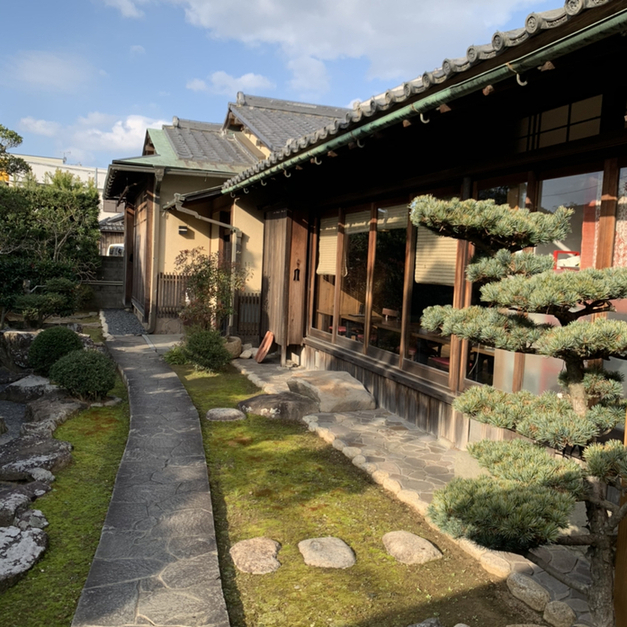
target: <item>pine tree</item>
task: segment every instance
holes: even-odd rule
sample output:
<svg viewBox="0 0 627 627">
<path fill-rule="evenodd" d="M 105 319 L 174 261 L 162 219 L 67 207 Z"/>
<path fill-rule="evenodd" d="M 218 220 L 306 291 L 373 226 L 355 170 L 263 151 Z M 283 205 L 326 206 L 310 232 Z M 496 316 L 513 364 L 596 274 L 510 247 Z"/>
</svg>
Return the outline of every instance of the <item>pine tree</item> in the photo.
<svg viewBox="0 0 627 627">
<path fill-rule="evenodd" d="M 441 200 L 423 195 L 411 202 L 411 222 L 445 236 L 467 240 L 473 244 L 475 253 L 467 268 L 467 279 L 480 287 L 482 305 L 458 310 L 446 305 L 425 309 L 421 324 L 428 330 L 504 350 L 555 357 L 565 362 L 560 379 L 563 393 L 544 392 L 540 397 L 525 391 L 508 393 L 486 386 L 472 387 L 457 398 L 453 407 L 478 421 L 514 430 L 533 441 L 518 439 L 504 442 L 484 441 L 469 446 L 469 451 L 490 474 L 476 479 L 456 479 L 436 494 L 428 513 L 439 527 L 457 537 L 464 536 L 488 548 L 521 553 L 560 581 L 585 595 L 596 627 L 615 627 L 613 606 L 614 562 L 618 525 L 627 513 L 627 505 L 619 506 L 611 495 L 624 495 L 622 480 L 627 478 L 627 450 L 620 441 L 607 439 L 607 433 L 624 419 L 626 406 L 622 396 L 621 374 L 606 371 L 599 365 L 602 359 L 627 356 L 627 323 L 602 315 L 613 310 L 612 300 L 627 298 L 627 268 L 585 269 L 575 272 L 555 272 L 551 255 L 537 255 L 527 249 L 563 238 L 568 231 L 572 210 L 561 207 L 550 215 L 495 204 L 493 200 Z M 587 547 L 592 581 L 588 586 L 554 569 L 531 550 L 549 543 Z M 564 535 L 577 500 L 586 504 L 588 534 Z M 558 324 L 538 324 L 528 314 L 550 314 Z"/>
</svg>

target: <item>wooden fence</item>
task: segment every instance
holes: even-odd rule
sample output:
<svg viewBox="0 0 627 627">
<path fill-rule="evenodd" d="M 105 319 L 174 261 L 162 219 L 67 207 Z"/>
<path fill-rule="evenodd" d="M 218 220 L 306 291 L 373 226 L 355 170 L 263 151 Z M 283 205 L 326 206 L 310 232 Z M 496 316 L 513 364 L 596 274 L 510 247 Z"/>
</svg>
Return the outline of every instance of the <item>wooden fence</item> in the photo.
<svg viewBox="0 0 627 627">
<path fill-rule="evenodd" d="M 157 295 L 157 318 L 170 318 L 177 317 L 179 313 L 183 308 L 185 304 L 185 293 L 188 275 L 179 274 L 159 273 Z"/>
<path fill-rule="evenodd" d="M 157 304 L 157 318 L 176 318 L 185 305 L 186 295 L 187 275 L 171 273 L 160 273 L 158 277 Z M 254 340 L 260 335 L 260 317 L 261 295 L 257 293 L 241 293 L 236 295 L 235 304 L 235 327 L 234 331 L 236 335 Z"/>
</svg>

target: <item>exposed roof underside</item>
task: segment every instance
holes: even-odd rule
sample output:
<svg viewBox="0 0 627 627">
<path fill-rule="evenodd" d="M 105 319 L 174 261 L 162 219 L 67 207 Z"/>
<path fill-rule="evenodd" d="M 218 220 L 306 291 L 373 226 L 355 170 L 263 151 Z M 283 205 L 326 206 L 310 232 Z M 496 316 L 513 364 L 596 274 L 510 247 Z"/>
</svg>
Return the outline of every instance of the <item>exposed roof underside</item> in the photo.
<svg viewBox="0 0 627 627">
<path fill-rule="evenodd" d="M 232 178 L 224 184 L 223 191 L 228 191 L 241 186 L 250 178 L 263 176 L 263 172 L 290 158 L 304 152 L 318 144 L 323 144 L 336 136 L 341 135 L 364 124 L 371 118 L 375 119 L 384 113 L 401 105 L 417 101 L 429 95 L 429 90 L 433 91 L 442 84 L 458 77 L 463 78 L 463 73 L 490 59 L 495 58 L 509 50 L 514 49 L 540 33 L 556 28 L 555 37 L 560 36 L 560 30 L 574 18 L 583 12 L 610 3 L 623 6 L 621 0 L 566 0 L 564 7 L 541 13 L 531 13 L 526 19 L 524 27 L 505 32 L 496 32 L 489 44 L 468 47 L 466 56 L 458 59 L 445 59 L 441 67 L 400 85 L 383 93 L 356 104 L 352 110 L 346 110 L 342 117 L 288 142 L 286 145 L 275 151 L 266 159 L 257 163 L 243 172 Z M 516 70 L 511 67 L 513 77 Z"/>
<path fill-rule="evenodd" d="M 229 104 L 229 112 L 271 150 L 278 151 L 295 139 L 313 132 L 338 120 L 343 119 L 352 111 L 349 109 L 252 96 L 238 92 L 237 102 Z"/>
</svg>

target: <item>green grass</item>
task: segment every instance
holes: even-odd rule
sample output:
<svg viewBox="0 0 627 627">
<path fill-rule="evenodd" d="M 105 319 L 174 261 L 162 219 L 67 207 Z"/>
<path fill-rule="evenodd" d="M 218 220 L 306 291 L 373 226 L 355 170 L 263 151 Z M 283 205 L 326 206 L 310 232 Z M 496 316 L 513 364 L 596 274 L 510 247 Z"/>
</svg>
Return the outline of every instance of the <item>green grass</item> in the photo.
<svg viewBox="0 0 627 627">
<path fill-rule="evenodd" d="M 472 626 L 502 627 L 508 624 L 535 621 L 522 619 L 526 612 L 509 596 L 503 583 L 493 581 L 486 572 L 447 538 L 432 530 L 420 516 L 371 482 L 369 476 L 352 465 L 348 459 L 301 425 L 263 417 L 252 417 L 240 422 L 203 422 L 203 434 L 208 460 L 223 581 L 232 627 L 322 627 L 403 627 L 437 615 L 446 627 L 462 622 Z M 260 391 L 234 370 L 222 375 L 208 375 L 179 365 L 174 368 L 186 386 L 202 416 L 210 407 L 230 407 Z M 258 576 L 236 572 L 227 552 L 233 543 L 257 536 L 268 536 L 283 545 L 278 557 L 283 566 L 273 574 Z M 358 564 L 346 571 L 306 567 L 296 545 L 303 539 L 329 535 L 340 537 L 353 548 Z M 445 554 L 443 559 L 421 566 L 407 566 L 397 562 L 387 554 L 380 539 L 386 532 L 404 529 L 431 540 Z"/>
<path fill-rule="evenodd" d="M 72 464 L 58 472 L 51 492 L 34 502 L 33 507 L 42 510 L 50 524 L 46 529 L 49 537 L 49 546 L 42 559 L 14 586 L 0 595 L 0 626 L 5 627 L 66 627 L 70 624 L 94 554 L 97 547 L 119 464 L 128 434 L 129 414 L 126 389 L 119 377 L 112 394 L 122 398 L 124 402 L 114 407 L 90 409 L 70 419 L 56 430 L 55 438 L 73 443 Z"/>
</svg>

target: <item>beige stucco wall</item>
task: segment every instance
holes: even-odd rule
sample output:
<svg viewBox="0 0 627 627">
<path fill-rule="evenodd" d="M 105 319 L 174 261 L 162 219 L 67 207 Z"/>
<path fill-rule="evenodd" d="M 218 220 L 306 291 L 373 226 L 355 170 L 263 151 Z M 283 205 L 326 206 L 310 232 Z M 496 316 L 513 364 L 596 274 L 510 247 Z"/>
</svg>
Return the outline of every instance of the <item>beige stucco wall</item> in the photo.
<svg viewBox="0 0 627 627">
<path fill-rule="evenodd" d="M 261 286 L 263 251 L 263 236 L 264 230 L 263 213 L 255 207 L 241 198 L 237 198 L 233 208 L 233 225 L 242 231 L 242 250 L 240 264 L 249 270 L 249 276 L 245 288 L 245 292 L 261 292 Z"/>
<path fill-rule="evenodd" d="M 161 226 L 159 239 L 159 272 L 175 272 L 175 259 L 182 250 L 191 249 L 200 247 L 207 253 L 212 252 L 210 242 L 211 225 L 190 215 L 184 214 L 172 210 L 165 212 L 160 212 L 161 218 Z M 182 194 L 222 185 L 222 179 L 199 177 L 170 175 L 166 174 L 161 186 L 161 207 L 174 199 L 174 193 Z M 178 232 L 179 226 L 188 226 L 188 233 L 183 235 Z"/>
</svg>

